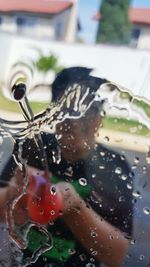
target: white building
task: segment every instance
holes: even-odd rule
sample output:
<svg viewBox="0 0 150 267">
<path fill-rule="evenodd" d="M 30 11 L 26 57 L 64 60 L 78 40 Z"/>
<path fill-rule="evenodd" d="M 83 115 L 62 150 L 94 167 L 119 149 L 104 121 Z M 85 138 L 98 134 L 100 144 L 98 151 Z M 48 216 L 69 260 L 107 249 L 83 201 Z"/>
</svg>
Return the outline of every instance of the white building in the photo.
<svg viewBox="0 0 150 267">
<path fill-rule="evenodd" d="M 72 42 L 76 40 L 77 24 L 77 0 L 54 0 L 56 1 L 48 0 L 47 1 L 41 0 L 24 0 L 26 1 L 18 0 L 0 0 L 0 32 L 8 32 L 14 34 L 18 34 L 24 36 L 31 36 L 34 38 L 39 38 L 53 40 L 59 40 L 68 42 Z"/>
<path fill-rule="evenodd" d="M 129 16 L 133 26 L 131 40 L 131 45 L 142 49 L 150 49 L 150 8 L 131 8 L 129 11 Z"/>
<path fill-rule="evenodd" d="M 150 8 L 137 8 L 131 7 L 129 10 L 129 19 L 132 25 L 131 35 L 130 44 L 131 47 L 136 47 L 142 49 L 146 49 L 150 50 Z M 100 12 L 97 12 L 93 17 L 92 19 L 96 20 L 94 21 L 98 21 L 101 19 L 101 15 Z"/>
</svg>

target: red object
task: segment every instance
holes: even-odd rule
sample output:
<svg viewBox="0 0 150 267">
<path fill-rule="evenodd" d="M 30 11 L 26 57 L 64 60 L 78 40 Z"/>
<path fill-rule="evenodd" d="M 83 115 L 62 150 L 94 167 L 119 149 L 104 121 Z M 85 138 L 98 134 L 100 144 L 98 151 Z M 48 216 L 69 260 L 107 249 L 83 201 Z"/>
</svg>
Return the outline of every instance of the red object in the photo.
<svg viewBox="0 0 150 267">
<path fill-rule="evenodd" d="M 141 24 L 150 25 L 150 8 L 130 8 L 129 11 L 129 15 L 130 21 L 134 24 Z"/>
<path fill-rule="evenodd" d="M 46 178 L 39 175 L 40 176 L 32 176 L 30 179 L 29 185 L 27 190 L 28 196 L 27 206 L 28 210 L 29 217 L 35 222 L 41 224 L 46 224 L 50 222 L 48 221 L 55 220 L 62 214 L 63 208 L 63 203 L 61 193 L 56 191 L 56 188 L 47 181 Z"/>
<path fill-rule="evenodd" d="M 1 0 L 0 3 L 0 12 L 24 12 L 50 14 L 56 14 L 60 13 L 69 8 L 74 4 L 74 1 L 68 0 L 26 0 L 25 1 L 21 0 Z"/>
</svg>

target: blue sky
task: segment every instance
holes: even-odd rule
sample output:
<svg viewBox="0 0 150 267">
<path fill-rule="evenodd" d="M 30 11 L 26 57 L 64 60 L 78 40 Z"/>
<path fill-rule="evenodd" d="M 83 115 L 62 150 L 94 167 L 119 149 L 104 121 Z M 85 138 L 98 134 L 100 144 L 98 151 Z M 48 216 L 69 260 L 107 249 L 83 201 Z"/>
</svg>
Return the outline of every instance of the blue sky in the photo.
<svg viewBox="0 0 150 267">
<path fill-rule="evenodd" d="M 88 43 L 93 43 L 95 39 L 95 35 L 97 28 L 97 22 L 96 22 L 92 20 L 92 16 L 99 10 L 99 5 L 100 7 L 101 0 L 78 0 L 79 2 L 79 17 L 81 22 L 82 28 L 82 30 L 79 35 L 83 39 Z M 132 6 L 141 7 L 150 7 L 150 0 L 132 0 Z"/>
</svg>

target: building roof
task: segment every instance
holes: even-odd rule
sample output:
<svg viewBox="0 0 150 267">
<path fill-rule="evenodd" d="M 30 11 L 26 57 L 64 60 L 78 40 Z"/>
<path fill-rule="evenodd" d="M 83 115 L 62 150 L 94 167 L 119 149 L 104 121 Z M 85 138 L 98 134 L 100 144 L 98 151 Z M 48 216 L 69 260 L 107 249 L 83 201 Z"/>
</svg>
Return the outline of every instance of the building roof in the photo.
<svg viewBox="0 0 150 267">
<path fill-rule="evenodd" d="M 68 0 L 26 0 L 0 0 L 0 12 L 25 12 L 38 13 L 53 14 L 57 14 L 67 9 L 73 5 L 74 1 Z"/>
<path fill-rule="evenodd" d="M 135 24 L 146 24 L 150 25 L 150 8 L 130 8 L 129 11 L 129 17 L 132 23 Z"/>
<path fill-rule="evenodd" d="M 129 17 L 130 21 L 134 24 L 141 24 L 150 25 L 150 8 L 130 8 L 129 11 Z M 93 17 L 94 20 L 99 20 L 101 19 L 101 15 L 98 11 Z"/>
</svg>

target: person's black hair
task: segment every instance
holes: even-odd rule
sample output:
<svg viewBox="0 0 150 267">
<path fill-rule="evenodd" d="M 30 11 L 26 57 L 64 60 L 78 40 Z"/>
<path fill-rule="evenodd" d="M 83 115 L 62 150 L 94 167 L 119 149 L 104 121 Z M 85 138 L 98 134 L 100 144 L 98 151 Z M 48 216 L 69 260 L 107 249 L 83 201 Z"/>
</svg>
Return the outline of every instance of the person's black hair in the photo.
<svg viewBox="0 0 150 267">
<path fill-rule="evenodd" d="M 100 86 L 102 84 L 107 82 L 107 80 L 105 79 L 100 78 L 92 76 L 90 74 L 93 69 L 84 67 L 71 67 L 63 70 L 59 73 L 57 75 L 52 85 L 52 102 L 56 102 L 57 100 L 61 98 L 67 88 L 74 85 L 74 84 L 78 84 L 81 86 L 90 88 L 90 92 L 95 92 Z"/>
</svg>

